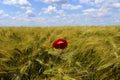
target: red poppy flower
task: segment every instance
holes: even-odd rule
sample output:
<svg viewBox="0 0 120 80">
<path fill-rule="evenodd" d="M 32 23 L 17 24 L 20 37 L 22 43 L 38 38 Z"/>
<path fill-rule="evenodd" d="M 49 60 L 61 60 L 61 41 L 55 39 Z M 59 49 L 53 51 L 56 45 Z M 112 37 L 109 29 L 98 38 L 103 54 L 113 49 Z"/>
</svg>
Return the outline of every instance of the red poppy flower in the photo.
<svg viewBox="0 0 120 80">
<path fill-rule="evenodd" d="M 67 41 L 65 39 L 61 38 L 56 40 L 55 40 L 52 45 L 54 48 L 59 49 L 63 49 L 67 47 Z"/>
</svg>

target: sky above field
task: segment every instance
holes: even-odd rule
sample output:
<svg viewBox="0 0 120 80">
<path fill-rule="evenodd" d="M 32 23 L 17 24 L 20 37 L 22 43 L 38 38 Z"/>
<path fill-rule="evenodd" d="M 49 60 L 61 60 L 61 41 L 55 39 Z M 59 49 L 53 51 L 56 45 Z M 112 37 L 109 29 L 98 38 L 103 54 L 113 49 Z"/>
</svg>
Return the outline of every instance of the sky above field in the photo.
<svg viewBox="0 0 120 80">
<path fill-rule="evenodd" d="M 0 26 L 70 26 L 87 25 L 120 25 L 120 0 L 0 0 Z"/>
</svg>

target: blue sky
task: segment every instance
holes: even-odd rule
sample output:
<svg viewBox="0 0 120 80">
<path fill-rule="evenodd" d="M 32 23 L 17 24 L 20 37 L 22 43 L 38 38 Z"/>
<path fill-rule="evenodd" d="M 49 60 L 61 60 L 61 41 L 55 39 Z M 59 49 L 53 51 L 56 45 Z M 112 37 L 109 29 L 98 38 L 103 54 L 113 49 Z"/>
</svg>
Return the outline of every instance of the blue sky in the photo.
<svg viewBox="0 0 120 80">
<path fill-rule="evenodd" d="M 0 26 L 73 26 L 90 25 L 120 25 L 120 0 L 0 0 Z"/>
</svg>

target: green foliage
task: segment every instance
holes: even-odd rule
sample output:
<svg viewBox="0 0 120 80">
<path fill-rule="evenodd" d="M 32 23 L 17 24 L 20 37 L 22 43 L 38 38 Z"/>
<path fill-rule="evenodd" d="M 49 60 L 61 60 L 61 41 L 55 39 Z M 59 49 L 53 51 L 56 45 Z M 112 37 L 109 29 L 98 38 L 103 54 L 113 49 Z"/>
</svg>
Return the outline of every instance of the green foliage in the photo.
<svg viewBox="0 0 120 80">
<path fill-rule="evenodd" d="M 119 80 L 120 78 L 120 28 L 119 26 L 115 26 L 113 27 L 60 27 L 38 28 L 0 28 L 0 80 Z M 58 49 L 59 50 L 53 49 L 51 45 L 53 41 L 58 38 L 65 38 L 68 42 L 68 46 L 66 49 L 62 50 Z"/>
</svg>

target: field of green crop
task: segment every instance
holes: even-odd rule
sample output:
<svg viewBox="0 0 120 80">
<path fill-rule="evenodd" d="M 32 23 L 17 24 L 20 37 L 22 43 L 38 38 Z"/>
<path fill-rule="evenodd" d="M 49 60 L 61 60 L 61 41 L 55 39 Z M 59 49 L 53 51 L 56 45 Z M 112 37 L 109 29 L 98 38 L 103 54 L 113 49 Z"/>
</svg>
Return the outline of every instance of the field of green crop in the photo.
<svg viewBox="0 0 120 80">
<path fill-rule="evenodd" d="M 108 26 L 106 27 L 48 27 L 42 28 L 44 27 L 29 28 L 25 27 L 21 28 L 15 28 L 17 27 L 11 28 L 0 28 L 0 80 L 119 80 L 120 78 L 120 26 Z M 68 47 L 63 50 L 59 49 L 54 49 L 52 46 L 53 41 L 57 39 L 62 38 L 66 39 L 68 43 Z"/>
</svg>

